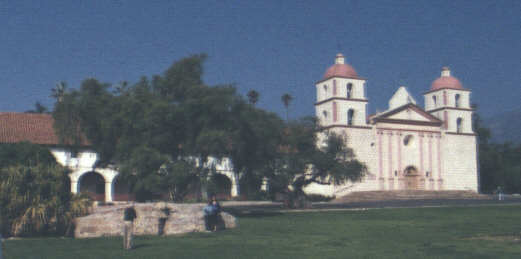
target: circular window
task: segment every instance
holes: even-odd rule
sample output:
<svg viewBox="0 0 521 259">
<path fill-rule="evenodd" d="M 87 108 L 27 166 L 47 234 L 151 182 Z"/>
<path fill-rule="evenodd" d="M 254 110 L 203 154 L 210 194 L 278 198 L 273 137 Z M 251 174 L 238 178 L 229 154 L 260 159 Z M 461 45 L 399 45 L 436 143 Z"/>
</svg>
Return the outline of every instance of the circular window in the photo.
<svg viewBox="0 0 521 259">
<path fill-rule="evenodd" d="M 403 142 L 405 146 L 409 146 L 413 141 L 413 136 L 411 135 L 407 135 L 406 137 L 405 135 Z"/>
</svg>

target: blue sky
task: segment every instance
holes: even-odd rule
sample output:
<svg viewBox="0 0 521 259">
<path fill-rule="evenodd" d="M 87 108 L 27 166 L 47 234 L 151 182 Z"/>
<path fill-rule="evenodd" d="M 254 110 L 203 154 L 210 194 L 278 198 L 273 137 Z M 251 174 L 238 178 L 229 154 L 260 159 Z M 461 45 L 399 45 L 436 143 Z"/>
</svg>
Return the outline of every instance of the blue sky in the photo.
<svg viewBox="0 0 521 259">
<path fill-rule="evenodd" d="M 123 80 L 135 83 L 140 77 L 161 73 L 176 60 L 197 53 L 207 53 L 209 58 L 205 66 L 205 82 L 210 85 L 233 83 L 242 95 L 253 88 L 261 94 L 258 106 L 284 115 L 284 108 L 280 100 L 281 94 L 288 93 L 295 97 L 289 112 L 292 118 L 314 114 L 315 90 L 314 85 L 333 62 L 336 53 L 342 52 L 359 75 L 368 79 L 369 111 L 386 109 L 388 100 L 400 85 L 405 85 L 419 103 L 423 105 L 423 95 L 438 76 L 442 66 L 450 66 L 453 75 L 460 79 L 464 87 L 472 90 L 472 102 L 479 104 L 479 113 L 486 116 L 511 110 L 521 110 L 521 1 L 229 1 L 26 1 L 0 0 L 0 111 L 24 111 L 32 108 L 37 100 L 51 107 L 50 89 L 60 81 L 66 81 L 72 87 L 78 87 L 82 79 L 93 77 L 105 82 L 116 84 Z"/>
</svg>

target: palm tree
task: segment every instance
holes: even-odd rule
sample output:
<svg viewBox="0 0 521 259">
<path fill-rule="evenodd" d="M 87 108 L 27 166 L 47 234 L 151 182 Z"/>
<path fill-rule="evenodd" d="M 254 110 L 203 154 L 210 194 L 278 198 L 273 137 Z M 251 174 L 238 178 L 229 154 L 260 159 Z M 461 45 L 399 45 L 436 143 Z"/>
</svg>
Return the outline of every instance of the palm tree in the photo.
<svg viewBox="0 0 521 259">
<path fill-rule="evenodd" d="M 247 94 L 249 102 L 250 102 L 254 107 L 257 102 L 258 102 L 259 98 L 259 94 L 258 92 L 254 90 L 250 90 Z"/>
<path fill-rule="evenodd" d="M 58 102 L 61 102 L 66 91 L 67 87 L 67 86 L 66 82 L 62 81 L 60 81 L 57 85 L 56 83 L 56 87 L 51 90 L 52 92 L 51 97 L 55 98 Z"/>
<path fill-rule="evenodd" d="M 293 98 L 290 94 L 286 93 L 280 97 L 286 109 L 286 120 L 289 121 L 289 107 L 290 103 L 293 99 Z"/>
</svg>

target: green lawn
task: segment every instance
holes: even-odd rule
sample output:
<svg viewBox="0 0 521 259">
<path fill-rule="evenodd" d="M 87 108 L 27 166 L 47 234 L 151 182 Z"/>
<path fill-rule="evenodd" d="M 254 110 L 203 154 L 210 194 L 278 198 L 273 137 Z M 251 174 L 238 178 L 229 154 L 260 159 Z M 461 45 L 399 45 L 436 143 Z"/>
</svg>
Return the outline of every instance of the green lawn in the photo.
<svg viewBox="0 0 521 259">
<path fill-rule="evenodd" d="M 239 216 L 239 228 L 215 233 L 196 233 L 172 237 L 138 237 L 135 243 L 137 249 L 130 251 L 123 251 L 121 238 L 74 239 L 64 238 L 50 238 L 15 240 L 7 240 L 4 245 L 6 259 L 43 258 L 69 259 L 94 258 L 144 258 L 148 259 L 175 258 L 333 258 L 521 258 L 521 243 L 518 239 L 521 229 L 521 206 L 490 206 L 485 207 L 395 209 L 377 209 L 361 211 L 313 212 Z"/>
</svg>

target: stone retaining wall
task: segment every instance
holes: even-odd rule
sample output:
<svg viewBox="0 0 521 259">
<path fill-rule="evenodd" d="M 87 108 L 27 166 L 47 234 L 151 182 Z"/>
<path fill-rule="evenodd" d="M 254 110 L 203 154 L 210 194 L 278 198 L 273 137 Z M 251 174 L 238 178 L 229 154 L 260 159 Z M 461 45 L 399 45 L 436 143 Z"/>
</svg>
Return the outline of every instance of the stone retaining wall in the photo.
<svg viewBox="0 0 521 259">
<path fill-rule="evenodd" d="M 192 232 L 201 232 L 205 231 L 204 215 L 202 211 L 205 204 L 180 204 L 159 202 L 157 203 L 135 203 L 134 207 L 136 211 L 137 217 L 134 221 L 134 235 L 157 235 L 161 234 L 168 235 Z M 124 222 L 123 219 L 124 210 L 130 205 L 123 205 L 119 205 L 98 207 L 94 209 L 93 213 L 87 216 L 76 218 L 75 224 L 76 226 L 74 236 L 77 238 L 85 238 L 107 236 L 121 236 Z M 222 227 L 227 228 L 233 228 L 237 226 L 236 218 L 226 212 L 221 212 L 222 222 Z M 169 213 L 165 213 L 165 208 L 168 208 Z"/>
</svg>

